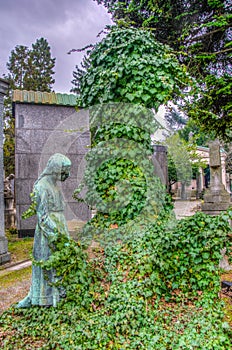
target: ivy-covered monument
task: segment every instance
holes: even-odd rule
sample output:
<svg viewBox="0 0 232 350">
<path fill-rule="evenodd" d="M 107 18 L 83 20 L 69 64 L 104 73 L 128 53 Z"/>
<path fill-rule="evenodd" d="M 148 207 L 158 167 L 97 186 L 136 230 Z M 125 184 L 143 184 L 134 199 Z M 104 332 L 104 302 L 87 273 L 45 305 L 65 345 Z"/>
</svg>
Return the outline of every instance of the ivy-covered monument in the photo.
<svg viewBox="0 0 232 350">
<path fill-rule="evenodd" d="M 85 156 L 89 151 L 91 142 L 89 128 L 89 109 L 76 111 L 76 95 L 72 94 L 67 94 L 25 91 L 15 90 L 13 94 L 13 114 L 15 118 L 15 193 L 16 215 L 16 223 L 20 238 L 26 235 L 33 235 L 36 224 L 36 217 L 33 216 L 25 220 L 22 217 L 23 212 L 28 209 L 31 203 L 30 193 L 32 192 L 33 185 L 37 178 L 39 173 L 43 169 L 51 155 L 58 152 L 62 153 L 68 156 L 72 163 L 71 173 L 69 181 L 63 184 L 62 189 L 66 204 L 66 217 L 70 231 L 74 231 L 79 224 L 88 221 L 91 217 L 91 211 L 89 206 L 82 202 L 76 202 L 72 195 L 82 180 L 85 168 Z M 157 174 L 165 185 L 167 184 L 167 160 L 165 147 L 158 145 L 153 145 L 154 152 L 152 158 Z"/>
</svg>

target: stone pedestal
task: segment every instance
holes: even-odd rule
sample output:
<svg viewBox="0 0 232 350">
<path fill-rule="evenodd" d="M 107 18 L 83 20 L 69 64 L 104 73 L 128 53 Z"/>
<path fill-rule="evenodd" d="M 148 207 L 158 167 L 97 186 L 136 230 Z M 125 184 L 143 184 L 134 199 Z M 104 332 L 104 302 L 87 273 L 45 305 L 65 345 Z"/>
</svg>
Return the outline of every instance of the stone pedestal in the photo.
<svg viewBox="0 0 232 350">
<path fill-rule="evenodd" d="M 8 228 L 15 227 L 15 219 L 16 215 L 14 205 L 14 197 L 5 197 L 4 201 L 5 203 L 5 228 Z"/>
<path fill-rule="evenodd" d="M 214 191 L 210 190 L 206 190 L 204 197 L 204 202 L 202 205 L 202 211 L 207 214 L 212 215 L 218 215 L 223 211 L 227 210 L 231 205 L 230 199 L 230 195 L 225 189 L 223 184 L 221 190 Z"/>
<path fill-rule="evenodd" d="M 7 237 L 0 236 L 0 265 L 1 265 L 10 261 L 11 257 L 10 253 L 8 251 L 8 242 L 6 238 Z"/>
<path fill-rule="evenodd" d="M 4 179 L 3 146 L 3 113 L 4 99 L 4 95 L 6 94 L 8 87 L 8 83 L 4 80 L 0 78 L 0 265 L 6 263 L 10 261 L 10 255 L 8 252 L 8 242 L 6 237 L 5 236 L 4 214 Z"/>
</svg>

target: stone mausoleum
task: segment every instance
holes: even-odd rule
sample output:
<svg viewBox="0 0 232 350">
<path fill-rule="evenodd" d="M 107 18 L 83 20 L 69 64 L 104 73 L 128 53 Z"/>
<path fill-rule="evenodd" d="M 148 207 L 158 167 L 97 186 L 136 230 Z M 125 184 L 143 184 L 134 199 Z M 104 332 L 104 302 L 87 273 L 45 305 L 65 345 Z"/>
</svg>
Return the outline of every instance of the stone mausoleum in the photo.
<svg viewBox="0 0 232 350">
<path fill-rule="evenodd" d="M 34 216 L 24 221 L 21 217 L 22 213 L 28 208 L 31 202 L 30 195 L 34 183 L 46 165 L 47 161 L 52 154 L 57 153 L 61 153 L 69 157 L 72 163 L 70 179 L 61 184 L 63 196 L 66 203 L 66 210 L 65 214 L 70 231 L 72 231 L 81 224 L 91 218 L 91 210 L 85 203 L 74 200 L 72 196 L 74 191 L 83 178 L 85 166 L 85 156 L 90 148 L 89 115 L 87 110 L 76 110 L 76 96 L 72 94 L 67 94 L 25 91 L 15 90 L 13 93 L 13 114 L 15 118 L 15 190 L 16 220 L 16 224 L 20 237 L 28 235 L 33 235 L 36 223 L 36 217 Z M 156 174 L 160 177 L 162 182 L 166 185 L 168 180 L 167 167 L 167 156 L 166 147 L 159 145 L 154 145 L 154 154 L 152 158 L 155 168 Z"/>
<path fill-rule="evenodd" d="M 36 223 L 36 217 L 34 216 L 24 221 L 21 217 L 22 213 L 28 208 L 31 202 L 30 195 L 34 183 L 44 168 L 50 156 L 55 153 L 61 153 L 70 158 L 72 165 L 70 178 L 66 182 L 61 183 L 62 191 L 66 204 L 66 216 L 69 226 L 73 229 L 76 223 L 88 220 L 91 216 L 91 212 L 86 204 L 78 202 L 71 197 L 74 191 L 83 177 L 84 158 L 89 149 L 90 141 L 90 133 L 88 129 L 88 116 L 85 111 L 79 112 L 75 109 L 76 103 L 76 96 L 71 94 L 66 94 L 26 91 L 15 90 L 13 93 L 13 114 L 15 118 L 15 189 L 16 223 L 20 237 L 33 234 Z"/>
</svg>

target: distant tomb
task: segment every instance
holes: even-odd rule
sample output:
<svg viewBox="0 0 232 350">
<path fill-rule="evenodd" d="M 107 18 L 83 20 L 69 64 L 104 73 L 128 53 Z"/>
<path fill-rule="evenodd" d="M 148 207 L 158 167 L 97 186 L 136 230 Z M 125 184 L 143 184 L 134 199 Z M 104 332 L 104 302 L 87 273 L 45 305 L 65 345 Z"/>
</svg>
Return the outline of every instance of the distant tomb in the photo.
<svg viewBox="0 0 232 350">
<path fill-rule="evenodd" d="M 13 186 L 14 180 L 14 174 L 10 174 L 9 176 L 5 178 L 4 183 L 4 194 L 5 214 L 5 228 L 9 229 L 10 228 L 14 228 L 15 226 L 15 221 L 16 223 L 15 217 L 16 215 L 14 201 L 14 184 Z"/>
</svg>

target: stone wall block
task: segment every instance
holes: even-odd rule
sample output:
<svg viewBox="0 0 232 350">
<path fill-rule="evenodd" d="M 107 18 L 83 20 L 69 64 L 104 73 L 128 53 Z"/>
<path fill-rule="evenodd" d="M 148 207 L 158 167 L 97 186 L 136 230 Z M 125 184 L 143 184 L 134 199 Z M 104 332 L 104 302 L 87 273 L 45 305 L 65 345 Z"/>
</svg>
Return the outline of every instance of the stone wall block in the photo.
<svg viewBox="0 0 232 350">
<path fill-rule="evenodd" d="M 28 209 L 30 204 L 26 204 L 28 205 L 21 205 L 16 207 L 17 215 L 17 224 L 19 225 L 20 229 L 35 229 L 37 220 L 36 215 L 29 217 L 31 218 L 26 219 L 22 219 L 22 214 Z"/>
<path fill-rule="evenodd" d="M 40 154 L 28 154 L 22 153 L 24 154 L 18 154 L 16 160 L 16 178 L 19 179 L 29 179 L 34 181 L 37 179 L 38 175 L 39 162 L 40 158 Z"/>
<path fill-rule="evenodd" d="M 29 129 L 16 129 L 16 141 L 15 145 L 16 153 L 24 153 L 29 154 L 31 151 L 31 130 Z"/>
<path fill-rule="evenodd" d="M 66 206 L 66 210 L 65 212 L 67 215 L 67 219 L 70 220 L 71 220 L 73 216 L 72 213 L 76 214 L 74 218 L 83 221 L 88 221 L 91 217 L 91 212 L 87 205 L 84 203 L 80 203 L 76 202 L 74 203 L 68 203 L 68 206 Z"/>
<path fill-rule="evenodd" d="M 6 238 L 7 237 L 0 236 L 0 255 L 3 254 L 7 253 L 8 249 L 8 242 Z"/>
<path fill-rule="evenodd" d="M 16 204 L 21 204 L 19 205 L 25 204 L 29 204 L 31 203 L 31 199 L 30 194 L 32 191 L 35 180 L 31 179 L 17 179 L 16 177 L 15 184 L 16 200 Z"/>
<path fill-rule="evenodd" d="M 17 104 L 16 115 L 16 127 L 26 129 L 46 129 L 48 130 L 56 128 L 64 119 L 69 117 L 73 113 L 75 112 L 75 108 L 71 107 L 55 106 L 43 105 L 21 104 Z"/>
</svg>

